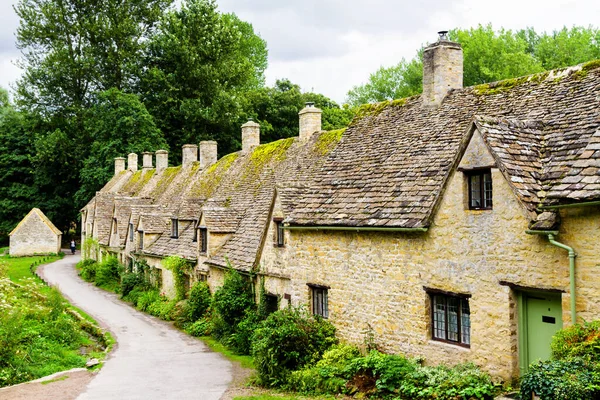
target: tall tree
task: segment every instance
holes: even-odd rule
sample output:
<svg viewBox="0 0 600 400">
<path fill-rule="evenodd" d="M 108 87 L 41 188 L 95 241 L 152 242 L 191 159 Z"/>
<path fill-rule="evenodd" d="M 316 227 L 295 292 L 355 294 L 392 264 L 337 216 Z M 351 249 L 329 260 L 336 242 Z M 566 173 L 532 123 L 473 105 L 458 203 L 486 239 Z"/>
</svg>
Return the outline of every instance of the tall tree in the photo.
<svg viewBox="0 0 600 400">
<path fill-rule="evenodd" d="M 536 43 L 533 54 L 541 63 L 544 69 L 552 69 L 570 66 L 578 64 L 595 59 L 600 59 L 600 29 L 577 27 L 567 28 L 565 27 L 558 31 L 554 31 L 550 34 L 546 33 L 539 35 L 536 39 Z"/>
<path fill-rule="evenodd" d="M 266 43 L 255 34 L 251 25 L 238 19 L 235 15 L 219 13 L 213 0 L 185 0 L 179 9 L 169 11 L 160 23 L 158 32 L 149 43 L 146 63 L 148 70 L 141 80 L 140 91 L 144 102 L 160 128 L 164 132 L 170 148 L 177 148 L 186 143 L 193 143 L 203 139 L 217 139 L 222 150 L 233 151 L 239 144 L 239 127 L 233 127 L 240 110 L 239 98 L 244 91 L 261 86 L 264 79 L 263 75 L 267 62 Z"/>
</svg>

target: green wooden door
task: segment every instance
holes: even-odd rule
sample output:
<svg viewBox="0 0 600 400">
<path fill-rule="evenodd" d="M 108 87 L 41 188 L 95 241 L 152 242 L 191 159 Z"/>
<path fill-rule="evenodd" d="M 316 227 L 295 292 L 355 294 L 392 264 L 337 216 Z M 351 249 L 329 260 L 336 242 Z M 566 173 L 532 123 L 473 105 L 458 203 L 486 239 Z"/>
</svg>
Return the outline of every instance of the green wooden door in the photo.
<svg viewBox="0 0 600 400">
<path fill-rule="evenodd" d="M 552 337 L 556 332 L 562 328 L 562 310 L 560 294 L 539 292 L 533 293 L 522 293 L 521 297 L 522 305 L 520 308 L 524 315 L 521 316 L 520 321 L 523 325 L 520 330 L 525 338 L 520 342 L 524 345 L 520 352 L 520 357 L 522 361 L 522 365 L 526 366 L 538 360 L 545 360 L 549 359 L 551 354 L 550 345 Z"/>
</svg>

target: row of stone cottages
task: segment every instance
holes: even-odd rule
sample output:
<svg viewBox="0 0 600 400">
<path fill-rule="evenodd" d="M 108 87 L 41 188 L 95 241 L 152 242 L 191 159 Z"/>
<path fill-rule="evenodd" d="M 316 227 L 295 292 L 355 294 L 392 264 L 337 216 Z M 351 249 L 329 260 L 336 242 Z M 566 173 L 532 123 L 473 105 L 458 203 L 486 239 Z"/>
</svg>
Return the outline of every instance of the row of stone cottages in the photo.
<svg viewBox="0 0 600 400">
<path fill-rule="evenodd" d="M 140 259 L 161 270 L 161 259 L 172 254 L 186 258 L 196 265 L 192 280 L 205 279 L 213 290 L 221 285 L 228 261 L 237 271 L 258 273 L 278 307 L 304 304 L 333 323 L 344 340 L 361 344 L 366 328 L 372 328 L 377 344 L 386 351 L 424 357 L 429 363 L 473 362 L 505 380 L 518 377 L 532 360 L 549 357 L 549 339 L 557 329 L 576 321 L 597 319 L 600 314 L 600 78 L 600 62 L 479 86 L 462 88 L 462 51 L 460 45 L 442 38 L 424 51 L 423 95 L 364 107 L 346 131 L 321 132 L 321 111 L 310 104 L 300 112 L 300 136 L 260 145 L 259 124 L 250 121 L 242 126 L 242 150 L 218 159 L 215 141 L 183 146 L 183 165 L 169 168 L 166 150 L 153 153 L 144 153 L 141 171 L 135 153 L 115 160 L 115 175 L 82 211 L 83 239 L 94 237 L 105 252 L 117 255 L 124 262 Z M 164 291 L 173 292 L 173 278 L 168 270 L 161 271 Z"/>
</svg>

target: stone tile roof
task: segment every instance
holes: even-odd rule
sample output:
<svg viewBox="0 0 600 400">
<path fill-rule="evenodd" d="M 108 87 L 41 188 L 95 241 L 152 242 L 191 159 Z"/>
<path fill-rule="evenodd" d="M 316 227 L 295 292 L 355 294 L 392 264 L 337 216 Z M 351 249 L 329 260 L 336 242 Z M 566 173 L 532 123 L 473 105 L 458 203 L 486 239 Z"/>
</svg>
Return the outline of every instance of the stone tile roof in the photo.
<svg viewBox="0 0 600 400">
<path fill-rule="evenodd" d="M 116 218 L 118 227 L 119 237 L 119 245 L 124 247 L 127 237 L 127 233 L 131 217 L 132 209 L 139 206 L 150 205 L 151 199 L 149 198 L 125 197 L 114 197 L 114 212 L 113 216 Z"/>
<path fill-rule="evenodd" d="M 144 233 L 153 234 L 161 234 L 165 232 L 171 232 L 170 223 L 171 225 L 171 215 L 165 214 L 157 214 L 143 213 L 140 215 L 143 225 L 143 229 Z"/>
<path fill-rule="evenodd" d="M 153 243 L 144 249 L 142 253 L 165 257 L 167 256 L 176 255 L 191 260 L 197 260 L 197 242 L 193 242 L 194 230 L 195 223 L 192 221 L 179 221 L 179 236 L 176 238 L 171 237 L 170 230 L 168 234 L 162 231 L 162 235 Z"/>
<path fill-rule="evenodd" d="M 230 233 L 235 232 L 243 215 L 242 211 L 234 209 L 231 207 L 203 207 L 202 213 L 206 226 L 210 228 L 210 232 L 225 233 Z"/>
<path fill-rule="evenodd" d="M 100 245 L 108 246 L 109 244 L 114 206 L 114 193 L 97 192 L 94 210 L 94 226 L 97 233 L 97 239 Z"/>
<path fill-rule="evenodd" d="M 600 198 L 600 190 L 588 195 L 583 192 L 593 179 L 560 185 L 560 181 L 572 170 L 574 175 L 583 175 L 583 163 L 595 164 L 583 154 L 600 125 L 600 67 L 593 63 L 578 67 L 452 91 L 439 108 L 423 107 L 419 96 L 370 106 L 349 127 L 339 145 L 334 149 L 310 188 L 304 191 L 286 222 L 295 225 L 315 225 L 385 227 L 426 227 L 430 225 L 432 214 L 450 174 L 463 152 L 468 139 L 469 128 L 476 115 L 513 120 L 509 125 L 525 136 L 523 143 L 515 138 L 501 142 L 498 137 L 512 128 L 496 130 L 500 123 L 487 125 L 490 143 L 494 143 L 497 150 L 508 144 L 510 151 L 506 149 L 496 156 L 505 163 L 505 172 L 515 174 L 510 180 L 521 200 L 532 207 L 541 201 Z M 536 162 L 531 152 L 536 150 L 535 139 L 542 126 L 546 146 Z M 531 162 L 538 168 L 539 180 L 535 182 L 536 171 L 529 171 Z"/>
<path fill-rule="evenodd" d="M 10 237 L 17 232 L 27 219 L 31 218 L 32 215 L 36 214 L 49 229 L 56 235 L 62 235 L 62 233 L 50 220 L 39 208 L 33 208 L 17 225 L 9 234 Z"/>
</svg>

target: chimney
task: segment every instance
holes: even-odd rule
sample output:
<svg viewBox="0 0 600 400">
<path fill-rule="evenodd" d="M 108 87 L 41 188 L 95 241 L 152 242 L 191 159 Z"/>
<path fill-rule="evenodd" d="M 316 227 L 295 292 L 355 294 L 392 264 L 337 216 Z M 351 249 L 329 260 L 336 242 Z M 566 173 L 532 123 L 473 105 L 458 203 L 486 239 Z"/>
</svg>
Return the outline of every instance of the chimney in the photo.
<svg viewBox="0 0 600 400">
<path fill-rule="evenodd" d="M 198 146 L 194 144 L 186 144 L 182 146 L 182 166 L 184 167 L 189 166 L 194 162 L 198 161 Z"/>
<path fill-rule="evenodd" d="M 168 166 L 168 151 L 164 150 L 158 150 L 155 152 L 156 156 L 156 167 L 157 171 L 166 169 Z"/>
<path fill-rule="evenodd" d="M 426 47 L 423 53 L 423 90 L 422 99 L 424 105 L 436 107 L 440 105 L 448 93 L 454 89 L 459 89 L 463 87 L 463 55 L 461 45 L 455 42 L 449 41 L 447 37 L 447 31 L 440 31 L 438 41 Z"/>
<path fill-rule="evenodd" d="M 124 171 L 125 171 L 125 160 L 127 160 L 123 157 L 116 157 L 115 159 L 114 157 L 115 176 Z"/>
<path fill-rule="evenodd" d="M 151 152 L 143 152 L 143 163 L 142 168 L 145 169 L 152 169 L 153 167 L 153 153 Z"/>
<path fill-rule="evenodd" d="M 315 107 L 313 102 L 306 102 L 304 107 L 299 113 L 299 136 L 300 140 L 306 140 L 310 138 L 314 132 L 321 132 L 321 120 L 322 110 Z"/>
<path fill-rule="evenodd" d="M 200 168 L 203 169 L 208 167 L 216 163 L 217 159 L 217 141 L 202 141 L 199 143 L 200 163 Z"/>
<path fill-rule="evenodd" d="M 134 172 L 136 172 L 138 169 L 138 155 L 135 153 L 130 153 L 128 156 L 128 169 Z"/>
<path fill-rule="evenodd" d="M 260 144 L 260 125 L 249 118 L 249 121 L 242 125 L 242 151 L 247 152 Z"/>
</svg>

